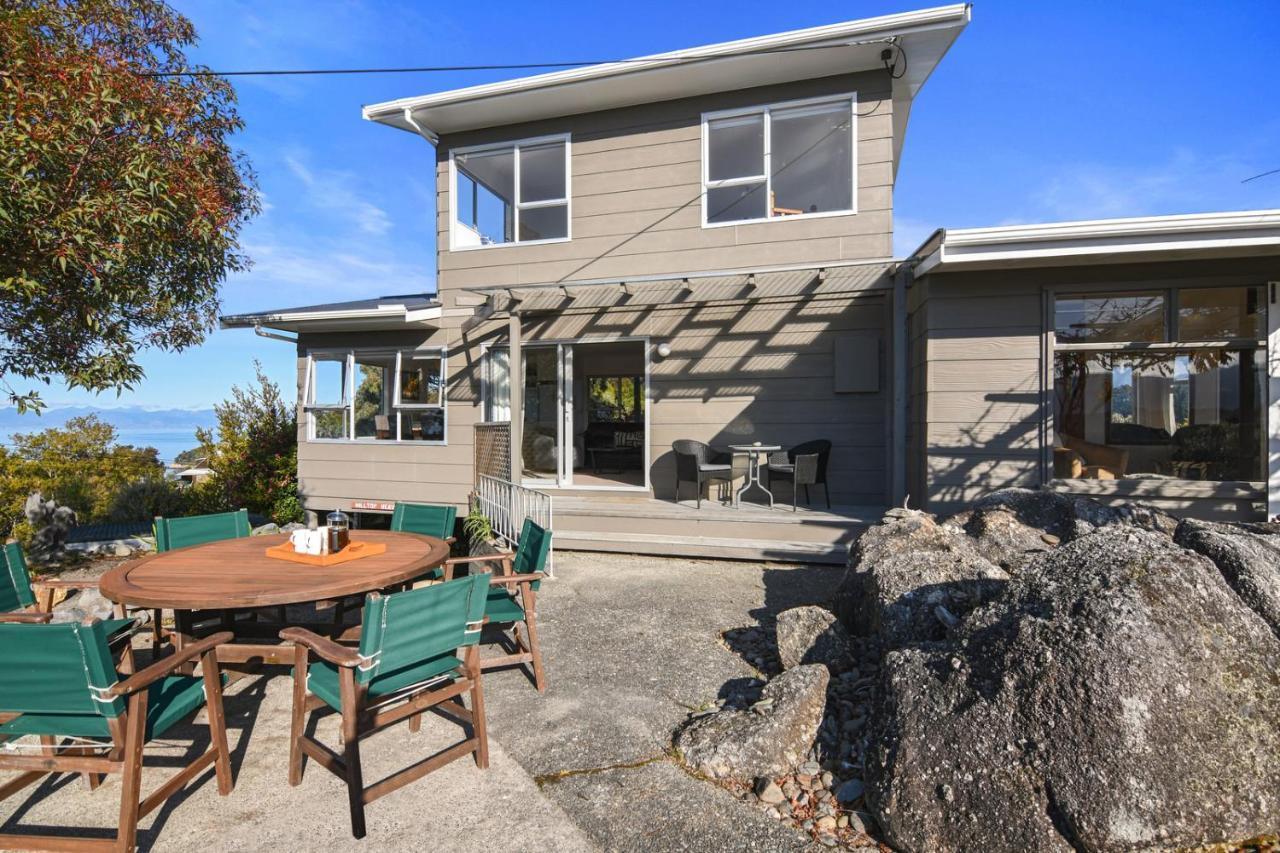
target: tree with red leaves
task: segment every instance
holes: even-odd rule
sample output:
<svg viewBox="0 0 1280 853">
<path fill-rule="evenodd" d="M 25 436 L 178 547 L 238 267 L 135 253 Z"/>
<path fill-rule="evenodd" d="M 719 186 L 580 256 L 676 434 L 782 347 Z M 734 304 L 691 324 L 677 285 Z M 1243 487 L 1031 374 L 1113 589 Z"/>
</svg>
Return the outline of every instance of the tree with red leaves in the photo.
<svg viewBox="0 0 1280 853">
<path fill-rule="evenodd" d="M 37 393 L 15 391 L 11 379 L 54 381 L 94 391 L 132 389 L 144 376 L 136 356 L 145 347 L 179 351 L 202 342 L 217 316 L 219 283 L 230 273 L 249 268 L 237 239 L 240 228 L 259 209 L 254 177 L 244 157 L 230 146 L 229 138 L 243 127 L 230 83 L 217 76 L 164 75 L 205 69 L 190 66 L 182 50 L 196 42 L 193 24 L 159 0 L 0 0 L 0 383 L 7 398 L 21 410 L 42 405 Z"/>
</svg>

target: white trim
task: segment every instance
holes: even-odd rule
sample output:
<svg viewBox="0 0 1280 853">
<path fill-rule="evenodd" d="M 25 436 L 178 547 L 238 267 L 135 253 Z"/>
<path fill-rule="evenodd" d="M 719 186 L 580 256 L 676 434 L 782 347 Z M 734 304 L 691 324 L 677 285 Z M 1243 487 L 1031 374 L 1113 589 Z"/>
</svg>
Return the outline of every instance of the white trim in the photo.
<svg viewBox="0 0 1280 853">
<path fill-rule="evenodd" d="M 572 238 L 572 183 L 571 160 L 572 136 L 569 132 L 498 142 L 452 148 L 449 152 L 449 177 L 448 194 L 449 216 L 449 252 L 471 251 L 514 246 L 527 246 L 569 242 Z M 470 245 L 459 245 L 456 235 L 460 227 L 472 228 L 458 220 L 458 168 L 455 156 L 510 149 L 513 154 L 513 198 L 511 202 L 513 213 L 512 227 L 513 239 L 507 242 Z M 521 148 L 546 144 L 562 142 L 564 150 L 564 197 L 527 202 L 520 201 Z M 521 210 L 564 206 L 566 213 L 566 237 L 523 241 L 519 239 Z"/>
<path fill-rule="evenodd" d="M 367 331 L 393 330 L 405 326 L 436 327 L 445 310 L 437 303 L 411 308 L 407 303 L 387 302 L 374 307 L 334 309 L 320 311 L 307 308 L 292 309 L 278 312 L 240 315 L 225 315 L 219 318 L 219 328 L 255 328 L 259 334 L 271 337 L 264 329 L 277 329 L 294 332 Z"/>
<path fill-rule="evenodd" d="M 418 348 L 408 347 L 319 347 L 306 350 L 303 387 L 300 396 L 301 408 L 306 421 L 306 442 L 311 443 L 363 445 L 448 446 L 448 348 L 444 345 Z M 388 418 L 394 420 L 396 438 L 354 437 L 355 421 L 355 388 L 354 379 L 356 358 L 375 358 L 380 356 L 394 356 L 390 367 L 392 384 L 388 401 Z M 438 353 L 441 365 L 440 404 L 400 404 L 399 399 L 399 375 L 403 353 Z M 344 399 L 341 404 L 316 404 L 309 399 L 314 392 L 314 373 L 316 360 L 339 360 L 334 356 L 341 356 L 344 370 Z M 423 440 L 405 439 L 400 436 L 400 412 L 413 411 L 441 410 L 443 436 L 442 440 Z M 317 438 L 315 434 L 315 411 L 340 411 L 344 413 L 345 438 Z"/>
<path fill-rule="evenodd" d="M 1267 393 L 1267 442 L 1268 454 L 1266 493 L 1267 521 L 1280 515 L 1280 304 L 1276 303 L 1280 295 L 1280 281 L 1267 281 L 1264 286 L 1265 303 L 1268 316 L 1268 333 L 1265 357 Z"/>
<path fill-rule="evenodd" d="M 914 51 L 906 82 L 912 97 L 970 18 L 969 3 L 958 4 L 824 25 L 639 57 L 633 60 L 600 64 L 363 106 L 362 117 L 405 129 L 414 129 L 404 121 L 405 112 L 448 111 L 453 120 L 443 127 L 429 127 L 431 116 L 417 116 L 420 127 L 433 135 L 488 125 L 457 115 L 460 108 L 482 106 L 486 101 L 554 97 L 561 92 L 582 90 L 582 84 L 598 83 L 624 106 L 628 94 L 611 78 L 624 77 L 630 83 L 651 73 L 683 66 L 670 84 L 671 90 L 690 94 L 690 77 L 704 68 L 712 69 L 728 61 L 757 64 L 768 69 L 770 74 L 786 77 L 786 58 L 759 52 L 801 47 L 832 47 L 831 56 L 822 58 L 829 75 L 880 66 L 877 48 L 871 45 L 855 63 L 849 53 L 864 45 L 908 37 L 934 41 Z M 669 92 L 665 98 L 680 96 Z"/>
<path fill-rule="evenodd" d="M 1280 252 L 1280 210 L 1270 209 L 1048 223 L 940 231 L 941 237 L 931 236 L 920 249 L 937 244 L 914 268 L 916 279 L 940 267 L 961 266 L 970 267 L 1028 265 L 1049 261 L 1105 262 L 1113 256 L 1125 260 L 1135 260 L 1138 255 L 1158 260 L 1162 254 L 1172 257 L 1223 255 L 1232 252 L 1257 251 Z"/>
<path fill-rule="evenodd" d="M 858 214 L 858 166 L 857 91 L 708 112 L 701 114 L 701 225 L 702 229 L 794 220 L 802 220 L 854 215 Z M 773 179 L 772 156 L 773 143 L 772 114 L 776 111 L 784 111 L 809 107 L 815 108 L 832 105 L 841 105 L 848 101 L 851 167 L 850 207 L 846 209 L 776 216 L 772 214 Z M 713 180 L 709 177 L 710 169 L 709 145 L 710 124 L 721 120 L 759 115 L 762 120 L 763 147 L 762 174 Z M 715 222 L 708 222 L 708 194 L 710 190 L 736 186 L 758 185 L 764 184 L 766 216 Z"/>
</svg>

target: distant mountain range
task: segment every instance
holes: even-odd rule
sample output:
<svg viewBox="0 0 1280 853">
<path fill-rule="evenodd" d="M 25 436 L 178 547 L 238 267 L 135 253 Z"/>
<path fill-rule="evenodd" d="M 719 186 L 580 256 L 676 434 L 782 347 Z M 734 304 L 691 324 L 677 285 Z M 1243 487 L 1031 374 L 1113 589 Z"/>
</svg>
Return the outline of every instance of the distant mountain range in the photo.
<svg viewBox="0 0 1280 853">
<path fill-rule="evenodd" d="M 213 409 L 153 409 L 140 406 L 106 407 L 82 406 L 49 407 L 39 415 L 28 412 L 20 416 L 14 408 L 0 409 L 0 433 L 21 432 L 33 432 L 64 425 L 69 419 L 94 414 L 119 430 L 140 431 L 160 431 L 181 430 L 194 432 L 197 427 L 212 427 L 217 423 Z"/>
</svg>

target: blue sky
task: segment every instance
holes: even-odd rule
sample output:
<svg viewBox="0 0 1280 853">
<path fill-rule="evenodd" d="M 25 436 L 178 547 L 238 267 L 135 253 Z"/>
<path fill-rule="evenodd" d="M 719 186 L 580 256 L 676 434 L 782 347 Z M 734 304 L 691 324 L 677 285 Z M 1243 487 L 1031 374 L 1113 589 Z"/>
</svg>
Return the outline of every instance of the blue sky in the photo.
<svg viewBox="0 0 1280 853">
<path fill-rule="evenodd" d="M 931 79 L 914 107 L 896 194 L 897 252 L 908 253 L 934 228 L 1280 206 L 1280 175 L 1242 184 L 1244 178 L 1280 166 L 1280 76 L 1273 55 L 1280 38 L 1280 4 L 1263 2 L 1034 2 L 991 0 L 975 5 L 972 22 Z M 259 174 L 266 209 L 241 235 L 255 269 L 227 281 L 222 294 L 226 313 L 426 290 L 434 288 L 432 151 L 422 139 L 361 120 L 361 104 L 501 79 L 508 73 L 473 73 L 290 78 L 239 78 L 236 83 L 247 128 L 238 140 Z M 442 3 L 180 0 L 174 4 L 195 23 L 202 39 L 194 57 L 218 70 L 497 63 L 625 57 L 924 7 L 928 2 L 679 2 Z M 202 407 L 223 399 L 231 385 L 250 381 L 255 357 L 287 388 L 292 384 L 292 348 L 237 330 L 214 332 L 198 350 L 144 356 L 147 378 L 135 392 L 95 397 L 54 386 L 41 391 L 50 403 Z"/>
</svg>

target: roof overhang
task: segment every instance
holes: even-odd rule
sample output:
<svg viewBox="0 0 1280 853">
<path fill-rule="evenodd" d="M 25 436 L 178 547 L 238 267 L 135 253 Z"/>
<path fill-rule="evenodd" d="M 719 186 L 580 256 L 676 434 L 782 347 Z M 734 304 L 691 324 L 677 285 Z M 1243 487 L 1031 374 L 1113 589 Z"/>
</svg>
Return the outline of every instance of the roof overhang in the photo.
<svg viewBox="0 0 1280 853">
<path fill-rule="evenodd" d="M 438 326 L 442 313 L 442 306 L 433 300 L 419 298 L 410 300 L 389 299 L 294 308 L 220 317 L 220 327 L 225 329 L 238 328 L 259 328 L 302 333 L 309 332 L 358 331 L 369 330 L 392 330 L 418 327 L 433 328 Z"/>
<path fill-rule="evenodd" d="M 968 3 L 852 21 L 699 47 L 368 105 L 363 110 L 364 118 L 437 139 L 439 135 L 700 95 L 883 68 L 882 51 L 891 44 L 900 47 L 907 57 L 905 75 L 894 82 L 894 101 L 904 127 L 909 104 L 971 17 Z"/>
<path fill-rule="evenodd" d="M 1088 265 L 1280 254 L 1280 209 L 1064 222 L 967 229 L 942 229 L 934 233 L 915 253 L 914 277 L 934 272 Z"/>
</svg>

